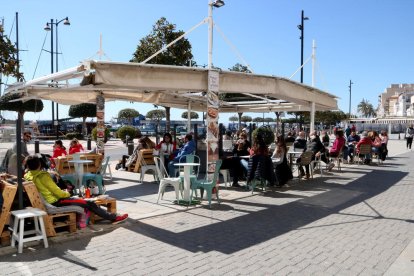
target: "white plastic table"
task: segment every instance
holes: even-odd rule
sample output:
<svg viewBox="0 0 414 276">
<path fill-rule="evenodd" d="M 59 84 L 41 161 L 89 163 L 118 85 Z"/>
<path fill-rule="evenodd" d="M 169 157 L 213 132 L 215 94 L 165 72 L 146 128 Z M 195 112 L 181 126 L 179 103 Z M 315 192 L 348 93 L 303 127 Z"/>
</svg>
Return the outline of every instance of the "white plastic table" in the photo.
<svg viewBox="0 0 414 276">
<path fill-rule="evenodd" d="M 69 160 L 68 162 L 74 164 L 76 176 L 77 181 L 76 188 L 79 189 L 82 183 L 83 177 L 84 172 L 83 167 L 84 164 L 89 164 L 94 162 L 91 160 L 81 160 L 75 159 L 77 160 Z"/>
<path fill-rule="evenodd" d="M 180 166 L 184 167 L 184 185 L 183 200 L 186 201 L 190 201 L 190 194 L 191 182 L 190 178 L 191 168 L 194 166 L 200 166 L 200 164 L 198 163 L 176 163 L 175 166 Z"/>
</svg>

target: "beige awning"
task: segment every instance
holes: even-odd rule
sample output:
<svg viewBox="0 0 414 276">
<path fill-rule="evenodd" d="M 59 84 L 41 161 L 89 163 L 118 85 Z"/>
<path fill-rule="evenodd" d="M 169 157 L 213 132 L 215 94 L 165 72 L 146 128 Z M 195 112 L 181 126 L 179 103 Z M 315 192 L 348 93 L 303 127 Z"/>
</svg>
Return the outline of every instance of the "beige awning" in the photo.
<svg viewBox="0 0 414 276">
<path fill-rule="evenodd" d="M 82 103 L 95 103 L 97 94 L 102 94 L 106 101 L 122 100 L 154 104 L 176 108 L 187 109 L 189 101 L 193 111 L 206 111 L 206 98 L 208 69 L 189 67 L 131 63 L 86 60 L 78 66 L 70 69 L 22 83 L 16 83 L 6 88 L 6 93 L 22 93 L 26 97 L 31 99 L 35 98 L 54 101 L 60 104 L 71 105 Z M 223 97 L 220 106 L 220 112 L 257 112 L 294 111 L 310 111 L 313 101 L 315 105 L 315 110 L 337 110 L 337 97 L 321 90 L 280 77 L 225 71 L 219 71 L 219 94 L 232 93 L 245 96 L 236 100 L 229 98 Z"/>
</svg>

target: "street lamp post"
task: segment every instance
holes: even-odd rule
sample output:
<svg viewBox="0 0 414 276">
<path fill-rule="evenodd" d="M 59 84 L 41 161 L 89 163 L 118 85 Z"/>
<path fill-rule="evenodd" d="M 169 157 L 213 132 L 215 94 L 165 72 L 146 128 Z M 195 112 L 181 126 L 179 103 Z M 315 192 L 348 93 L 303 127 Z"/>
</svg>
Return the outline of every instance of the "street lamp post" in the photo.
<svg viewBox="0 0 414 276">
<path fill-rule="evenodd" d="M 64 25 L 70 25 L 70 22 L 67 16 L 59 21 L 51 19 L 50 23 L 46 23 L 44 30 L 49 31 L 51 31 L 51 52 L 50 50 L 51 56 L 51 72 L 53 75 L 54 71 L 54 53 L 56 57 L 56 73 L 58 70 L 58 53 L 59 55 L 58 48 L 58 26 L 62 21 Z M 56 103 L 56 138 L 59 139 L 59 114 L 58 103 Z M 54 107 L 54 103 L 52 100 L 52 124 L 55 124 Z M 53 34 L 54 36 L 53 26 L 56 26 L 55 32 L 56 34 L 56 39 L 55 48 L 57 49 L 54 49 Z"/>
<path fill-rule="evenodd" d="M 351 102 L 352 86 L 353 83 L 350 79 L 349 84 L 349 119 L 351 119 Z"/>
<path fill-rule="evenodd" d="M 298 28 L 301 32 L 301 37 L 300 35 L 301 43 L 301 83 L 303 83 L 303 59 L 304 41 L 304 22 L 305 20 L 309 20 L 309 18 L 304 16 L 304 12 L 302 9 L 301 18 L 301 24 L 297 26 Z"/>
<path fill-rule="evenodd" d="M 219 8 L 225 5 L 224 1 L 220 0 L 212 1 L 214 0 L 209 0 L 208 22 L 208 29 L 209 33 L 208 38 L 208 69 L 211 69 L 212 67 L 212 57 L 213 39 L 213 20 L 212 15 L 213 7 Z"/>
</svg>

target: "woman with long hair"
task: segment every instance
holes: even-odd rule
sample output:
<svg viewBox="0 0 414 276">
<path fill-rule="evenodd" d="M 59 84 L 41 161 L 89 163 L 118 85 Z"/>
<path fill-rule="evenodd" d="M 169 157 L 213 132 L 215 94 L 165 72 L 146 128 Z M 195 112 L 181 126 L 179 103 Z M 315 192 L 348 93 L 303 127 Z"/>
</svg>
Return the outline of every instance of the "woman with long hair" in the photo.
<svg viewBox="0 0 414 276">
<path fill-rule="evenodd" d="M 282 186 L 286 184 L 289 180 L 293 178 L 293 175 L 291 169 L 288 164 L 287 159 L 287 149 L 285 141 L 283 135 L 281 135 L 277 137 L 276 144 L 277 145 L 272 157 L 275 168 L 276 178 L 278 183 L 277 186 Z"/>
<path fill-rule="evenodd" d="M 170 163 L 168 162 L 174 158 L 174 155 L 173 154 L 176 149 L 176 144 L 177 143 L 173 142 L 172 137 L 170 133 L 165 133 L 163 137 L 163 140 L 155 147 L 159 152 L 161 158 L 164 158 L 162 159 L 164 165 Z"/>
</svg>

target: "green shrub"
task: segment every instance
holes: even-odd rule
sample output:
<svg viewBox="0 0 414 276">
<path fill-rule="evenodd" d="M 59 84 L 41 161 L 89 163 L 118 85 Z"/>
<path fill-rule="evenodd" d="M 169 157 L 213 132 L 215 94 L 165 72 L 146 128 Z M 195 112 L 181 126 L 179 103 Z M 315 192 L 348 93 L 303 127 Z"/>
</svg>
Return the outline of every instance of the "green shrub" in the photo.
<svg viewBox="0 0 414 276">
<path fill-rule="evenodd" d="M 255 129 L 252 134 L 253 138 L 253 141 L 257 136 L 260 133 L 264 140 L 267 146 L 274 142 L 275 138 L 275 136 L 272 129 L 268 127 L 260 127 L 256 129 Z"/>
<path fill-rule="evenodd" d="M 70 132 L 72 133 L 68 133 L 65 135 L 66 139 L 71 140 L 74 138 L 79 139 L 77 140 L 83 139 L 83 135 L 81 133 L 77 132 Z"/>
<path fill-rule="evenodd" d="M 108 140 L 110 136 L 110 130 L 107 128 L 105 128 L 105 133 L 104 140 L 105 144 Z M 96 127 L 94 128 L 93 129 L 91 135 L 92 133 L 92 140 L 96 141 L 97 139 L 97 127 Z"/>
<path fill-rule="evenodd" d="M 132 141 L 136 137 L 138 133 L 136 129 L 134 127 L 130 126 L 124 126 L 120 128 L 119 128 L 117 132 L 117 137 L 121 139 L 123 141 L 125 141 L 127 135 L 131 138 L 128 140 Z"/>
</svg>

